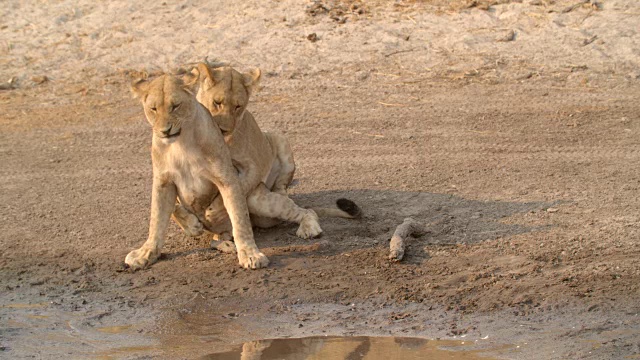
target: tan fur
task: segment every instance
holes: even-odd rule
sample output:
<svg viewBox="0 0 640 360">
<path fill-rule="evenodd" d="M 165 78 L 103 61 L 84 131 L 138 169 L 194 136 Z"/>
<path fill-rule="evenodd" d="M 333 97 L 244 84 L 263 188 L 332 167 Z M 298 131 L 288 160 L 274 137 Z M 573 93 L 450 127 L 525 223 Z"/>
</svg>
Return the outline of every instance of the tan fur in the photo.
<svg viewBox="0 0 640 360">
<path fill-rule="evenodd" d="M 247 197 L 247 203 L 254 224 L 263 227 L 273 226 L 283 220 L 300 224 L 297 235 L 302 238 L 310 238 L 319 235 L 322 231 L 318 222 L 318 217 L 313 210 L 301 208 L 286 196 L 286 189 L 293 178 L 295 167 L 291 149 L 286 138 L 278 134 L 263 133 L 250 112 L 246 110 L 251 90 L 256 85 L 260 75 L 259 70 L 243 74 L 229 67 L 211 69 L 201 62 L 194 71 L 194 75 L 187 81 L 198 85 L 197 99 L 210 111 L 223 133 L 225 142 L 229 148 L 234 166 L 238 169 L 240 177 L 240 185 Z M 217 197 L 206 211 L 205 217 L 208 221 L 219 225 L 215 232 L 224 232 L 225 204 Z M 189 227 L 179 222 L 183 219 L 174 216 L 186 232 Z"/>
<path fill-rule="evenodd" d="M 241 173 L 241 182 L 247 194 L 261 182 L 267 184 L 275 192 L 286 194 L 286 189 L 292 180 L 295 169 L 293 154 L 288 141 L 284 136 L 276 133 L 263 133 L 250 112 L 246 110 L 252 90 L 256 87 L 260 79 L 261 72 L 257 69 L 243 74 L 228 66 L 211 69 L 204 63 L 200 63 L 194 71 L 194 77 L 199 83 L 197 95 L 197 100 L 208 109 L 223 132 L 226 142 L 230 149 L 234 163 Z"/>
<path fill-rule="evenodd" d="M 141 248 L 130 252 L 124 261 L 133 269 L 143 268 L 155 262 L 160 254 L 169 220 L 172 214 L 190 234 L 199 234 L 205 228 L 213 231 L 217 224 L 211 224 L 206 218 L 207 207 L 216 199 L 224 201 L 235 239 L 240 264 L 246 268 L 260 268 L 268 265 L 268 259 L 255 245 L 245 196 L 220 129 L 211 117 L 210 112 L 200 104 L 181 80 L 164 74 L 152 81 L 137 81 L 132 84 L 132 91 L 142 102 L 145 114 L 153 129 L 152 148 L 153 180 L 150 225 L 148 238 Z"/>
<path fill-rule="evenodd" d="M 297 206 L 287 196 L 287 189 L 293 180 L 295 169 L 293 153 L 288 139 L 279 133 L 269 132 L 262 132 L 251 113 L 246 109 L 251 93 L 260 80 L 261 73 L 258 68 L 243 74 L 228 66 L 212 68 L 200 62 L 188 77 L 187 82 L 194 84 L 198 83 L 197 100 L 206 107 L 223 130 L 225 141 L 229 147 L 234 164 L 240 171 L 240 179 L 243 188 L 248 195 L 249 207 L 254 225 L 261 227 L 271 227 L 281 222 L 277 219 L 297 222 L 296 217 L 337 217 L 353 219 L 357 217 L 337 208 L 318 208 L 304 209 Z M 219 213 L 223 210 L 220 203 L 212 205 L 211 210 Z M 304 232 L 312 231 L 299 229 L 298 235 L 304 238 Z M 308 226 L 301 222 L 301 228 Z M 309 223 L 310 228 L 317 225 Z"/>
</svg>

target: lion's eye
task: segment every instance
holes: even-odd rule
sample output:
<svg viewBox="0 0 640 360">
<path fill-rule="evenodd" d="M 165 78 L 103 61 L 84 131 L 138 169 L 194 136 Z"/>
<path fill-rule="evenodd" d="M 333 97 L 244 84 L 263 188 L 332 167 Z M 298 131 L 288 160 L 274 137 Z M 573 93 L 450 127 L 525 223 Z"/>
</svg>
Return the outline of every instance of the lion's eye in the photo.
<svg viewBox="0 0 640 360">
<path fill-rule="evenodd" d="M 172 112 L 180 107 L 181 104 L 174 104 L 171 106 L 171 110 L 170 111 Z"/>
<path fill-rule="evenodd" d="M 151 107 L 150 110 L 154 112 L 158 111 L 157 110 L 157 108 L 155 107 Z"/>
<path fill-rule="evenodd" d="M 222 105 L 222 101 L 220 100 L 214 100 L 213 104 L 215 108 L 219 109 Z"/>
<path fill-rule="evenodd" d="M 241 109 L 241 105 L 236 105 L 235 110 L 238 111 Z"/>
</svg>

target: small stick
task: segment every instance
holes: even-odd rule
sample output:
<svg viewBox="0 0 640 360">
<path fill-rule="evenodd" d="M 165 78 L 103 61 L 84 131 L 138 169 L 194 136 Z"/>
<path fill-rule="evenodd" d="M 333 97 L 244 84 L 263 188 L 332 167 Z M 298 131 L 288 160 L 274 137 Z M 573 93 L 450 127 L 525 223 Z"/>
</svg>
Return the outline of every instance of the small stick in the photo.
<svg viewBox="0 0 640 360">
<path fill-rule="evenodd" d="M 413 235 L 418 236 L 423 234 L 427 231 L 424 226 L 416 221 L 412 218 L 406 218 L 396 229 L 391 239 L 390 244 L 390 250 L 389 259 L 396 262 L 402 260 L 405 250 L 405 240 L 408 236 Z"/>
<path fill-rule="evenodd" d="M 590 0 L 583 0 L 581 1 L 568 7 L 561 11 L 561 13 L 568 13 L 582 6 L 582 5 L 590 2 Z"/>
<path fill-rule="evenodd" d="M 405 104 L 391 103 L 384 103 L 386 102 L 377 101 L 377 103 L 386 106 L 396 107 L 400 107 L 409 106 Z"/>
<path fill-rule="evenodd" d="M 415 50 L 415 48 L 410 48 L 412 49 L 400 50 L 396 51 L 383 55 L 386 57 L 390 57 L 390 56 L 402 53 L 411 52 Z"/>
<path fill-rule="evenodd" d="M 374 72 L 371 74 L 383 76 L 396 77 L 400 77 L 400 75 L 385 73 L 378 72 Z"/>
<path fill-rule="evenodd" d="M 585 46 L 590 44 L 594 42 L 598 37 L 599 36 L 595 35 L 587 39 L 584 39 L 582 45 Z"/>
</svg>

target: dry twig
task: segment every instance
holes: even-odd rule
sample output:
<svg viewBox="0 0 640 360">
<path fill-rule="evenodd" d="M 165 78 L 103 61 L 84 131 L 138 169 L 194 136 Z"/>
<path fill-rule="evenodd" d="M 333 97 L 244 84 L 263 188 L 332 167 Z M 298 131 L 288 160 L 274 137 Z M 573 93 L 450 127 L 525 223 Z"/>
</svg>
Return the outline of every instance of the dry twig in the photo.
<svg viewBox="0 0 640 360">
<path fill-rule="evenodd" d="M 390 56 L 402 53 L 410 52 L 415 51 L 415 48 L 410 48 L 412 49 L 400 50 L 396 51 L 383 55 L 386 57 L 390 57 Z"/>
<path fill-rule="evenodd" d="M 582 5 L 590 2 L 590 0 L 583 0 L 579 2 L 566 8 L 561 11 L 561 13 L 568 13 L 582 6 Z"/>
<path fill-rule="evenodd" d="M 582 45 L 585 46 L 586 46 L 594 42 L 598 37 L 597 35 L 593 35 L 593 36 L 587 39 L 584 39 Z"/>
</svg>

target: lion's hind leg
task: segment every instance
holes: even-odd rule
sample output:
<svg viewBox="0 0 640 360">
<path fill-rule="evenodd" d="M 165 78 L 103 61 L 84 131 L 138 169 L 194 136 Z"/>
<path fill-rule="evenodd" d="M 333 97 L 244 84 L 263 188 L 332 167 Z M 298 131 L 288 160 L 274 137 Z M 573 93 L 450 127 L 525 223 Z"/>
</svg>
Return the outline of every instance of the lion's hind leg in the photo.
<svg viewBox="0 0 640 360">
<path fill-rule="evenodd" d="M 230 254 L 237 254 L 237 250 L 235 244 L 231 241 L 212 241 L 211 244 L 211 248 L 215 249 L 223 253 Z"/>
<path fill-rule="evenodd" d="M 252 214 L 264 217 L 275 218 L 300 224 L 296 234 L 303 239 L 307 239 L 315 237 L 321 234 L 322 230 L 319 224 L 317 214 L 312 210 L 299 207 L 289 198 L 280 194 L 269 191 L 264 184 L 261 184 L 250 193 L 247 199 L 249 210 Z"/>
<path fill-rule="evenodd" d="M 292 150 L 288 139 L 283 135 L 275 133 L 265 133 L 265 134 L 271 145 L 276 158 L 277 166 L 276 165 L 277 172 L 271 191 L 282 195 L 286 195 L 288 186 L 290 185 L 293 179 L 295 171 L 295 163 Z"/>
</svg>

